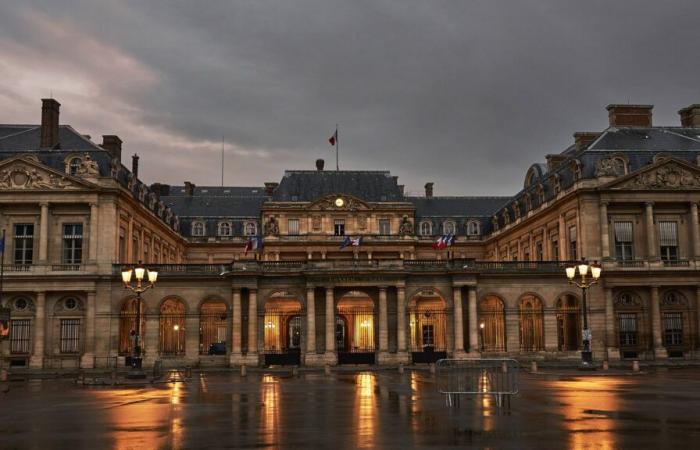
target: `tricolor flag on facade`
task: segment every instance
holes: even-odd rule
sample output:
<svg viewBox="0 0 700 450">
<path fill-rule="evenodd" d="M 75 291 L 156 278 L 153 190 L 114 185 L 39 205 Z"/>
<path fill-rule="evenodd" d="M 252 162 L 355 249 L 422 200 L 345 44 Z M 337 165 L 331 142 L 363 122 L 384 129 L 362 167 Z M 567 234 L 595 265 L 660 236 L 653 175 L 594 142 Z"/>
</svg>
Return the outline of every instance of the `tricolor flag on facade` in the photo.
<svg viewBox="0 0 700 450">
<path fill-rule="evenodd" d="M 448 234 L 442 236 L 436 240 L 433 244 L 433 249 L 440 250 L 444 249 L 453 245 L 454 243 L 455 238 L 453 234 Z"/>
<path fill-rule="evenodd" d="M 252 236 L 247 239 L 245 247 L 245 252 L 246 256 L 249 251 L 262 251 L 263 247 L 264 247 L 263 238 L 259 236 Z"/>
<path fill-rule="evenodd" d="M 337 127 L 335 131 L 333 134 L 328 140 L 331 146 L 335 146 L 338 140 L 338 132 Z"/>
<path fill-rule="evenodd" d="M 362 241 L 362 236 L 360 236 L 355 238 L 349 237 L 351 236 L 346 236 L 344 240 L 342 242 L 340 246 L 341 250 L 349 246 L 355 246 L 359 247 L 361 245 Z"/>
</svg>

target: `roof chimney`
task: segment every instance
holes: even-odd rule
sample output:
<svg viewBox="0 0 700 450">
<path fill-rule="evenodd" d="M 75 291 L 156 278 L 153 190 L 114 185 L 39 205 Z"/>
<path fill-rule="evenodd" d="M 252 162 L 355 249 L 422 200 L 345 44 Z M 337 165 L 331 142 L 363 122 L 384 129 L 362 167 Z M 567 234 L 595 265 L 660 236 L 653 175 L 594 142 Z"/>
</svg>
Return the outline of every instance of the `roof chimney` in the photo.
<svg viewBox="0 0 700 450">
<path fill-rule="evenodd" d="M 597 132 L 575 132 L 573 136 L 575 140 L 575 145 L 577 152 L 585 149 L 600 136 L 601 133 Z"/>
<path fill-rule="evenodd" d="M 138 171 L 139 157 L 137 154 L 133 154 L 135 155 L 132 155 L 132 174 L 134 179 L 137 180 L 138 178 Z"/>
<path fill-rule="evenodd" d="M 273 195 L 274 191 L 279 184 L 280 183 L 274 182 L 265 182 L 264 185 L 265 185 L 265 189 L 266 195 L 270 197 Z"/>
<path fill-rule="evenodd" d="M 434 184 L 433 182 L 429 182 L 425 184 L 425 197 L 428 198 L 432 198 L 433 196 L 433 188 Z"/>
<path fill-rule="evenodd" d="M 100 146 L 109 152 L 113 158 L 118 158 L 120 162 L 121 160 L 122 140 L 118 136 L 114 135 L 102 135 L 103 142 Z"/>
<path fill-rule="evenodd" d="M 317 159 L 316 162 L 316 167 L 318 171 L 323 171 L 325 163 L 323 159 Z"/>
<path fill-rule="evenodd" d="M 41 134 L 41 149 L 51 149 L 57 147 L 59 140 L 59 113 L 60 103 L 53 99 L 42 99 L 42 111 Z"/>
<path fill-rule="evenodd" d="M 693 104 L 689 106 L 678 111 L 681 117 L 681 126 L 688 128 L 700 128 L 700 104 Z"/>
<path fill-rule="evenodd" d="M 186 196 L 191 197 L 193 196 L 195 187 L 195 184 L 192 183 L 188 181 L 185 181 L 185 192 Z"/>
<path fill-rule="evenodd" d="M 606 107 L 609 113 L 609 125 L 612 127 L 652 127 L 652 113 L 653 105 L 637 105 L 611 104 Z"/>
</svg>

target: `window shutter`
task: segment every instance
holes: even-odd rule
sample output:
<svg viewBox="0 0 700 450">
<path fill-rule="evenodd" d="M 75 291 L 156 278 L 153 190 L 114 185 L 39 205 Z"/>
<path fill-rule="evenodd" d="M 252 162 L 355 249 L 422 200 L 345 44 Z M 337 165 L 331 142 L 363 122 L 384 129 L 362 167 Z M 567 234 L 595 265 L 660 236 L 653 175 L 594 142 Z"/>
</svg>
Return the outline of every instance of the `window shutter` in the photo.
<svg viewBox="0 0 700 450">
<path fill-rule="evenodd" d="M 632 222 L 626 221 L 624 222 L 614 222 L 615 241 L 622 243 L 631 243 L 633 239 L 632 238 Z"/>
<path fill-rule="evenodd" d="M 667 221 L 659 221 L 659 241 L 660 246 L 677 246 L 677 222 Z"/>
</svg>

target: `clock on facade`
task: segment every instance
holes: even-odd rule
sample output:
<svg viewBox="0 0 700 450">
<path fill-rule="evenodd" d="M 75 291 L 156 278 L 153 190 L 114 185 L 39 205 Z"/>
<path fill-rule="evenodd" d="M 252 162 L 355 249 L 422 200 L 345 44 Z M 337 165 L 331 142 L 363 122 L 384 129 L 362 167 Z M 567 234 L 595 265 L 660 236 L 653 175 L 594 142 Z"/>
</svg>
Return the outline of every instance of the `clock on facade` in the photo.
<svg viewBox="0 0 700 450">
<path fill-rule="evenodd" d="M 335 203 L 336 206 L 338 207 L 342 207 L 344 204 L 344 200 L 341 198 L 336 198 Z"/>
</svg>

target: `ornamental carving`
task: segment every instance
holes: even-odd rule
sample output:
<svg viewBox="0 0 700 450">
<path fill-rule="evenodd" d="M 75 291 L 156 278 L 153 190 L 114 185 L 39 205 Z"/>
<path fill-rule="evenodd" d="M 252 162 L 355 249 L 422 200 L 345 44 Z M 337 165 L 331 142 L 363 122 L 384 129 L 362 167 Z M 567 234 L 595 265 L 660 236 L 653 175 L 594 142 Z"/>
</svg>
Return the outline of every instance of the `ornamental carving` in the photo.
<svg viewBox="0 0 700 450">
<path fill-rule="evenodd" d="M 110 174 L 112 178 L 118 178 L 119 172 L 121 167 L 121 163 L 119 158 L 115 157 L 111 159 L 110 168 Z"/>
<path fill-rule="evenodd" d="M 615 307 L 626 308 L 624 307 L 631 308 L 637 308 L 641 307 L 641 302 L 639 298 L 629 293 L 620 294 L 615 300 L 614 303 Z"/>
<path fill-rule="evenodd" d="M 268 222 L 265 223 L 264 228 L 264 232 L 265 236 L 275 236 L 279 235 L 279 227 L 277 222 L 274 216 L 269 218 Z"/>
<path fill-rule="evenodd" d="M 309 209 L 326 211 L 327 210 L 338 210 L 349 211 L 366 210 L 370 208 L 363 202 L 351 196 L 339 195 L 332 195 L 324 198 L 311 205 Z"/>
<path fill-rule="evenodd" d="M 363 214 L 359 214 L 356 219 L 358 228 L 360 230 L 366 230 L 367 226 L 367 219 L 368 221 L 367 215 Z"/>
<path fill-rule="evenodd" d="M 414 228 L 413 224 L 408 218 L 408 216 L 403 216 L 402 221 L 399 227 L 399 235 L 405 236 L 408 235 L 413 235 L 414 233 Z"/>
<path fill-rule="evenodd" d="M 315 215 L 312 218 L 312 227 L 314 231 L 320 231 L 322 227 L 322 220 L 321 216 Z"/>
<path fill-rule="evenodd" d="M 17 164 L 5 169 L 0 170 L 0 188 L 13 189 L 57 189 L 78 188 L 63 176 L 39 170 L 33 167 L 22 164 Z"/>
<path fill-rule="evenodd" d="M 670 292 L 663 296 L 662 305 L 671 307 L 676 306 L 686 306 L 687 304 L 685 297 L 675 292 Z"/>
<path fill-rule="evenodd" d="M 615 177 L 625 175 L 626 171 L 625 165 L 625 161 L 619 157 L 612 156 L 602 158 L 596 161 L 595 170 L 595 177 L 609 176 L 613 176 Z"/>
<path fill-rule="evenodd" d="M 700 176 L 675 162 L 669 162 L 659 167 L 639 174 L 633 178 L 615 187 L 617 188 L 640 189 L 685 189 L 690 188 L 695 189 L 700 188 Z"/>
<path fill-rule="evenodd" d="M 97 162 L 93 160 L 88 153 L 85 153 L 77 170 L 76 175 L 83 177 L 94 177 L 99 176 L 99 166 Z"/>
</svg>

